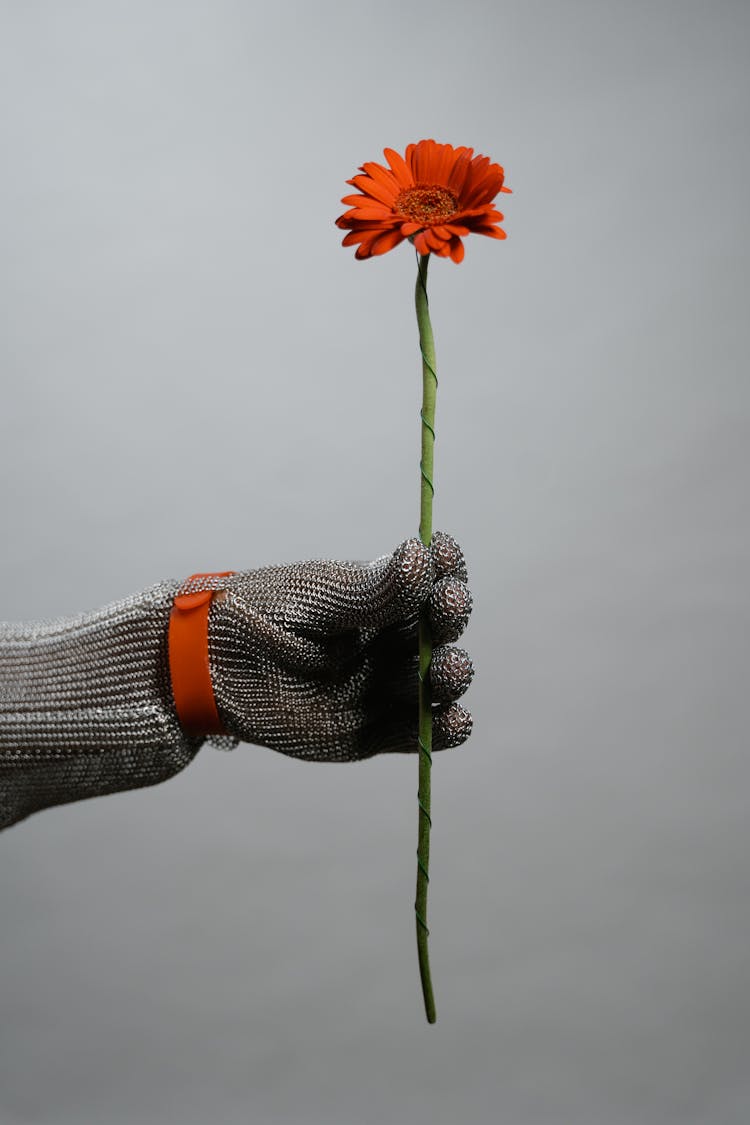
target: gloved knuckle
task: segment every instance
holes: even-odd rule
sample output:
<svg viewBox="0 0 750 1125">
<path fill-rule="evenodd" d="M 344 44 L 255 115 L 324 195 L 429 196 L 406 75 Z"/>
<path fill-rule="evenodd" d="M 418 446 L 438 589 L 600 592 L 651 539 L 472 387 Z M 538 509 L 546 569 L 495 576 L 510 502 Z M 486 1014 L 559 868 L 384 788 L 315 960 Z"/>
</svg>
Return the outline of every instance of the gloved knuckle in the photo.
<svg viewBox="0 0 750 1125">
<path fill-rule="evenodd" d="M 470 592 L 465 583 L 454 577 L 441 579 L 434 587 L 428 604 L 433 627 L 440 640 L 445 641 L 457 640 L 465 628 L 472 610 L 473 600 Z"/>
<path fill-rule="evenodd" d="M 455 646 L 444 645 L 436 648 L 432 655 L 431 674 L 434 698 L 438 701 L 448 701 L 457 699 L 466 692 L 474 676 L 473 664 L 467 652 L 463 649 Z"/>
<path fill-rule="evenodd" d="M 431 550 L 436 577 L 451 575 L 465 580 L 467 576 L 465 560 L 462 550 L 455 538 L 444 531 L 436 531 L 432 537 Z"/>
<path fill-rule="evenodd" d="M 470 735 L 473 727 L 473 719 L 470 713 L 459 704 L 455 703 L 435 719 L 435 735 L 437 744 L 442 748 L 446 749 L 456 747 L 464 743 Z"/>
</svg>

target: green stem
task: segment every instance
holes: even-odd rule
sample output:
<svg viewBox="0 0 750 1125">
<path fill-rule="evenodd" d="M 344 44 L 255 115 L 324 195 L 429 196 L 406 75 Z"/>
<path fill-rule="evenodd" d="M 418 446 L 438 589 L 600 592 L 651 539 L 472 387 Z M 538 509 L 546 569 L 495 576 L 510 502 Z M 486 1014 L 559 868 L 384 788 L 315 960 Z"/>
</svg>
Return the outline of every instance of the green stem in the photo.
<svg viewBox="0 0 750 1125">
<path fill-rule="evenodd" d="M 424 608 L 419 619 L 419 785 L 418 794 L 419 814 L 415 911 L 418 958 L 426 1016 L 429 1023 L 435 1023 L 436 1015 L 429 961 L 427 915 L 427 900 L 429 873 L 432 741 L 432 707 L 429 671 L 432 655 L 432 640 L 427 612 Z M 415 293 L 415 301 L 421 353 L 423 382 L 421 450 L 421 492 L 419 533 L 422 543 L 429 547 L 432 535 L 433 463 L 435 406 L 437 386 L 435 352 L 426 285 L 429 259 L 429 254 L 418 256 L 418 272 Z"/>
</svg>

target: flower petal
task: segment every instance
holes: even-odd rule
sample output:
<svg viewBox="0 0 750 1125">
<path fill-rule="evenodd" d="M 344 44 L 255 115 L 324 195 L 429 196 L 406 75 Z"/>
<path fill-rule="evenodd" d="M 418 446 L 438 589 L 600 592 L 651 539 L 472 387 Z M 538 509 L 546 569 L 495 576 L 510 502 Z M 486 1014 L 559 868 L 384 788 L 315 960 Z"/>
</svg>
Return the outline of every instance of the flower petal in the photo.
<svg viewBox="0 0 750 1125">
<path fill-rule="evenodd" d="M 345 213 L 345 217 L 350 218 L 356 218 L 362 220 L 378 220 L 383 221 L 392 219 L 392 211 L 383 205 L 367 199 L 363 201 L 362 205 L 353 208 Z"/>
<path fill-rule="evenodd" d="M 388 189 L 394 199 L 401 188 L 401 186 L 396 178 L 390 170 L 375 162 L 368 162 L 363 165 L 363 169 L 367 175 L 387 189 Z"/>
<path fill-rule="evenodd" d="M 486 226 L 479 227 L 474 228 L 474 233 L 480 234 L 499 239 L 506 239 L 507 235 L 505 231 L 498 227 Z"/>
<path fill-rule="evenodd" d="M 406 187 L 413 186 L 413 179 L 410 171 L 403 157 L 392 149 L 386 147 L 384 154 L 389 163 L 394 175 L 402 187 Z"/>
<path fill-rule="evenodd" d="M 425 231 L 425 240 L 430 249 L 438 253 L 442 253 L 446 241 L 439 236 L 434 229 L 428 227 Z"/>
<path fill-rule="evenodd" d="M 403 241 L 404 237 L 398 228 L 381 234 L 372 242 L 371 253 L 374 255 L 380 255 L 392 249 Z"/>
<path fill-rule="evenodd" d="M 378 237 L 378 232 L 366 232 L 361 239 L 361 243 L 354 256 L 361 259 L 371 256 L 373 251 L 373 247 Z"/>
<path fill-rule="evenodd" d="M 431 248 L 425 238 L 425 231 L 421 231 L 413 236 L 413 243 L 417 251 L 422 255 L 430 253 Z"/>
<path fill-rule="evenodd" d="M 447 185 L 449 189 L 453 191 L 461 201 L 464 186 L 471 162 L 471 150 L 467 148 L 456 161 L 451 171 Z"/>
<path fill-rule="evenodd" d="M 396 193 L 390 188 L 372 179 L 368 176 L 363 175 L 354 177 L 353 182 L 356 187 L 365 194 L 369 195 L 380 202 L 385 204 L 390 207 L 395 199 Z"/>
<path fill-rule="evenodd" d="M 364 199 L 367 198 L 371 204 L 381 206 L 388 206 L 368 197 L 365 197 L 360 193 L 356 194 L 351 194 L 341 198 L 341 202 L 350 206 L 358 206 L 363 203 Z"/>
</svg>

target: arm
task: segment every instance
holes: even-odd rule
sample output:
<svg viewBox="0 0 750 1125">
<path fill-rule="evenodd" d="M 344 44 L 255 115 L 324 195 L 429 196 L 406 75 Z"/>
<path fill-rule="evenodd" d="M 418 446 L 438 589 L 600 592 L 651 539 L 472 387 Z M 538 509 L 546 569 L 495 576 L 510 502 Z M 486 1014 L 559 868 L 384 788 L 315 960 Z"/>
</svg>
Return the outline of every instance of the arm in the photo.
<svg viewBox="0 0 750 1125">
<path fill-rule="evenodd" d="M 0 624 L 0 828 L 6 827 L 42 808 L 88 797 L 154 784 L 175 775 L 194 758 L 204 739 L 186 737 L 179 725 L 171 696 L 166 643 L 168 621 L 177 583 L 164 583 L 87 615 L 30 625 Z"/>
<path fill-rule="evenodd" d="M 293 757 L 317 761 L 353 761 L 384 752 L 416 751 L 417 624 L 420 608 L 427 603 L 435 642 L 432 667 L 434 750 L 461 744 L 471 732 L 471 716 L 454 701 L 467 689 L 474 670 L 466 653 L 451 644 L 465 628 L 471 606 L 462 551 L 451 537 L 437 532 L 429 549 L 415 539 L 405 540 L 394 552 L 369 563 L 313 561 L 243 572 L 221 579 L 210 606 L 206 657 L 225 744 L 239 740 L 272 748 Z M 191 761 L 206 738 L 182 730 L 173 698 L 168 649 L 169 620 L 179 583 L 166 582 L 91 614 L 49 623 L 0 626 L 0 829 L 44 807 L 157 783 L 175 775 Z"/>
</svg>

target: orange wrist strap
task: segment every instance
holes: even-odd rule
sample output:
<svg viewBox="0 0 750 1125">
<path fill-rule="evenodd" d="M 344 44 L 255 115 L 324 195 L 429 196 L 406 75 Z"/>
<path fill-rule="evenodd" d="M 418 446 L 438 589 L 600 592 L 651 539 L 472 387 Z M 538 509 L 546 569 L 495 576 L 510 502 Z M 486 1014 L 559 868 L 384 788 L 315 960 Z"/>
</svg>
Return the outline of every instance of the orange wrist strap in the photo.
<svg viewBox="0 0 750 1125">
<path fill-rule="evenodd" d="M 168 637 L 169 661 L 173 695 L 180 724 L 188 735 L 201 735 L 226 733 L 218 713 L 210 673 L 208 649 L 208 621 L 210 605 L 216 591 L 205 590 L 175 596 L 170 618 Z M 230 576 L 234 571 L 193 574 L 189 580 Z"/>
</svg>

